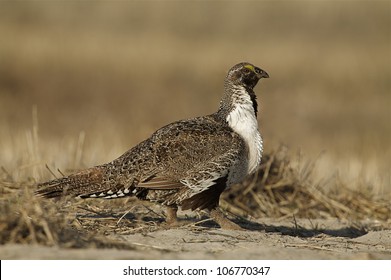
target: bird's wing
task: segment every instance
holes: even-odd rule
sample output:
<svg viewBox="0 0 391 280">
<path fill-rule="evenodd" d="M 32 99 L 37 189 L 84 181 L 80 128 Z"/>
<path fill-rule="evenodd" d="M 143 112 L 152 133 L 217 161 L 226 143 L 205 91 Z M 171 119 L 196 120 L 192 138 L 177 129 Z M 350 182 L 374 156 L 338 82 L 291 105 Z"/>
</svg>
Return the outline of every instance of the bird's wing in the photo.
<svg viewBox="0 0 391 280">
<path fill-rule="evenodd" d="M 206 189 L 215 184 L 218 179 L 227 176 L 230 169 L 233 166 L 245 149 L 245 145 L 242 139 L 235 133 L 227 127 L 223 127 L 218 123 L 203 120 L 202 122 L 194 122 L 185 121 L 172 124 L 156 132 L 152 139 L 154 144 L 153 148 L 158 165 L 154 172 L 150 173 L 139 181 L 137 187 L 153 189 L 173 189 L 185 186 L 189 188 L 195 193 L 201 192 Z"/>
<path fill-rule="evenodd" d="M 230 169 L 235 163 L 237 159 L 239 150 L 232 151 L 233 149 L 221 155 L 213 157 L 204 162 L 194 165 L 194 167 L 188 170 L 180 179 L 174 178 L 164 172 L 160 172 L 137 184 L 137 187 L 140 187 L 152 189 L 173 189 L 185 186 L 189 187 L 194 192 L 201 192 L 206 189 L 215 184 L 216 180 L 227 176 Z"/>
</svg>

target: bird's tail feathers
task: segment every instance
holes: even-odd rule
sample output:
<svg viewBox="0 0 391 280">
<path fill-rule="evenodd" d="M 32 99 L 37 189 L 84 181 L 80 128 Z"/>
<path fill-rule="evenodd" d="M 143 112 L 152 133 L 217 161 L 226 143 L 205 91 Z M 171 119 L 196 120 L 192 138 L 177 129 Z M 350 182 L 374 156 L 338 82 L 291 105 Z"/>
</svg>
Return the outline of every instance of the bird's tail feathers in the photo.
<svg viewBox="0 0 391 280">
<path fill-rule="evenodd" d="M 88 195 L 107 188 L 105 182 L 106 174 L 106 170 L 103 165 L 97 167 L 93 167 L 65 177 L 48 181 L 43 183 L 39 183 L 38 186 L 39 189 L 36 192 L 37 195 L 47 198 L 51 198 L 65 196 L 81 196 Z"/>
</svg>

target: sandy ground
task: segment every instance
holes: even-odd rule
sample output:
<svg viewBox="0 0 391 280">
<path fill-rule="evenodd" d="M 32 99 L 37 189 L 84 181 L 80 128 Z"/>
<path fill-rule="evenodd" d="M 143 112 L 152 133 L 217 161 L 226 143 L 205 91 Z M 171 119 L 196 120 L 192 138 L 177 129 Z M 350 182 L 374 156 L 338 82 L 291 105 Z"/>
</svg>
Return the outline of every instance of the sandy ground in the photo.
<svg viewBox="0 0 391 280">
<path fill-rule="evenodd" d="M 8 244 L 0 247 L 0 259 L 7 259 L 391 259 L 391 230 L 385 230 L 377 227 L 375 222 L 366 223 L 371 226 L 358 227 L 351 224 L 334 219 L 324 219 L 304 220 L 304 219 L 277 221 L 270 219 L 263 219 L 244 224 L 240 224 L 247 228 L 242 231 L 229 231 L 216 228 L 209 222 L 203 227 L 192 224 L 182 225 L 176 228 L 167 229 L 163 228 L 149 232 L 130 234 L 109 234 L 109 238 L 115 242 L 127 245 L 127 249 L 68 249 L 53 247 Z"/>
</svg>

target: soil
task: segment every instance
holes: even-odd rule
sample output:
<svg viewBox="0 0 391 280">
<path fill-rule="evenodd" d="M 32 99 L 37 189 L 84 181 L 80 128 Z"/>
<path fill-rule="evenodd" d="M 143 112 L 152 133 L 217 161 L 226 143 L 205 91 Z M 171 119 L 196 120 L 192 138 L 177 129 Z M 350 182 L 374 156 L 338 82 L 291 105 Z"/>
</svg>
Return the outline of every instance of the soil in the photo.
<svg viewBox="0 0 391 280">
<path fill-rule="evenodd" d="M 287 219 L 279 221 L 271 219 L 260 219 L 249 222 L 239 221 L 244 230 L 240 231 L 221 230 L 211 221 L 206 221 L 200 225 L 199 223 L 189 223 L 189 219 L 183 219 L 179 226 L 172 228 L 165 227 L 163 223 L 153 230 L 137 231 L 131 234 L 132 229 L 119 233 L 107 232 L 104 242 L 111 241 L 112 248 L 95 248 L 73 249 L 35 245 L 7 244 L 0 247 L 0 259 L 7 259 L 391 259 L 391 230 L 382 228 L 374 221 L 361 222 L 360 226 L 344 221 L 333 219 Z"/>
</svg>

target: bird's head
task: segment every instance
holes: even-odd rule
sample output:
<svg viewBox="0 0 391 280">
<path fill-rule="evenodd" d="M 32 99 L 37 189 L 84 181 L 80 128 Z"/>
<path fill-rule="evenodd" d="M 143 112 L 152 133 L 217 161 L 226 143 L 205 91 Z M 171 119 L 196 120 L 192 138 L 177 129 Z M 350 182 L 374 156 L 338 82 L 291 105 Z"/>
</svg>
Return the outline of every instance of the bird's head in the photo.
<svg viewBox="0 0 391 280">
<path fill-rule="evenodd" d="M 261 78 L 269 78 L 267 72 L 251 64 L 246 62 L 241 63 L 237 64 L 230 69 L 225 80 L 234 85 L 238 86 L 242 86 L 248 89 L 253 89 Z"/>
</svg>

